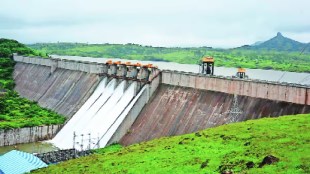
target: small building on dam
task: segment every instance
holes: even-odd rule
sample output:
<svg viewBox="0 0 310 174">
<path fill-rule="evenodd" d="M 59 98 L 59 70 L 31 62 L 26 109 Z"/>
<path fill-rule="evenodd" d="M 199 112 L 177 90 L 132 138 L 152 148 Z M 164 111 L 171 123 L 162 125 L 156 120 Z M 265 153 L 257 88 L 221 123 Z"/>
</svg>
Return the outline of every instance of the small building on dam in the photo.
<svg viewBox="0 0 310 174">
<path fill-rule="evenodd" d="M 69 118 L 66 124 L 60 129 L 53 133 L 52 143 L 61 149 L 69 149 L 73 147 L 77 149 L 90 149 L 104 147 L 109 144 L 117 142 L 123 145 L 128 145 L 166 136 L 180 135 L 224 124 L 265 117 L 275 117 L 294 114 L 310 113 L 310 86 L 257 80 L 235 78 L 167 70 L 162 71 L 152 65 L 131 64 L 130 62 L 118 62 L 108 61 L 104 63 L 85 62 L 60 59 L 19 56 L 15 54 L 14 59 L 16 63 L 14 73 L 14 77 L 16 85 L 15 89 L 21 96 L 37 102 L 43 107 L 51 109 Z"/>
</svg>

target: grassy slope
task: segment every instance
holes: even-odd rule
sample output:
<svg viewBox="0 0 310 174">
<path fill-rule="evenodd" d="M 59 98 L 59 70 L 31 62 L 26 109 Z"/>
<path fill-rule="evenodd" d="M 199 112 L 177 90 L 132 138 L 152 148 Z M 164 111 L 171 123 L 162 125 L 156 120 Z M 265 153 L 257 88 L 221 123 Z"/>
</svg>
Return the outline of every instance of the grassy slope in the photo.
<svg viewBox="0 0 310 174">
<path fill-rule="evenodd" d="M 273 69 L 289 71 L 304 72 L 310 72 L 310 54 L 306 53 L 302 54 L 298 52 L 261 51 L 240 49 L 231 49 L 227 50 L 219 49 L 213 49 L 205 47 L 191 48 L 175 48 L 153 47 L 130 44 L 123 45 L 119 44 L 98 44 L 62 43 L 56 43 L 52 44 L 40 44 L 28 45 L 33 48 L 50 54 L 67 55 L 97 57 L 105 57 L 112 58 L 117 57 L 127 59 L 144 60 L 167 61 L 190 64 L 197 64 L 200 59 L 204 56 L 207 55 L 215 57 L 216 61 L 216 66 L 237 67 L 268 69 Z"/>
<path fill-rule="evenodd" d="M 310 114 L 305 115 L 291 116 L 285 116 L 277 118 L 267 118 L 220 126 L 195 133 L 173 137 L 167 137 L 122 148 L 118 145 L 112 146 L 99 150 L 97 154 L 65 162 L 36 171 L 33 173 L 121 173 L 218 173 L 225 170 L 231 170 L 235 173 L 310 173 L 310 136 L 309 132 L 310 128 Z M 277 163 L 258 168 L 259 163 L 268 155 L 272 155 L 277 157 L 281 160 Z M 255 163 L 254 168 L 246 169 L 246 163 L 251 161 Z"/>
<path fill-rule="evenodd" d="M 11 53 L 16 53 L 30 55 L 44 56 L 46 54 L 39 53 L 21 44 L 14 40 L 0 39 L 0 90 L 4 90 L 7 91 L 5 95 L 0 95 L 0 129 L 5 129 L 35 126 L 57 124 L 63 124 L 66 118 L 50 110 L 42 108 L 35 102 L 19 97 L 17 93 L 13 91 L 14 85 L 13 74 L 15 62 L 9 57 L 13 54 Z"/>
</svg>

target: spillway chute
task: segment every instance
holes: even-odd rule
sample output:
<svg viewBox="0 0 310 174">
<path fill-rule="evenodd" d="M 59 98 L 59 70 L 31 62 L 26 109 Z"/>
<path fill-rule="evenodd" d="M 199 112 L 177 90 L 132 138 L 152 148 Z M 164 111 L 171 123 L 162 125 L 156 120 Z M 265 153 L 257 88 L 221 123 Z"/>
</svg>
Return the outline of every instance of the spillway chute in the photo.
<svg viewBox="0 0 310 174">
<path fill-rule="evenodd" d="M 67 123 L 58 133 L 51 141 L 53 143 L 59 142 L 60 141 L 64 138 L 71 127 L 67 125 L 75 125 L 84 114 L 91 106 L 101 95 L 105 89 L 107 81 L 107 78 L 104 78 L 98 85 L 94 92 L 93 93 L 90 97 L 82 106 Z"/>
</svg>

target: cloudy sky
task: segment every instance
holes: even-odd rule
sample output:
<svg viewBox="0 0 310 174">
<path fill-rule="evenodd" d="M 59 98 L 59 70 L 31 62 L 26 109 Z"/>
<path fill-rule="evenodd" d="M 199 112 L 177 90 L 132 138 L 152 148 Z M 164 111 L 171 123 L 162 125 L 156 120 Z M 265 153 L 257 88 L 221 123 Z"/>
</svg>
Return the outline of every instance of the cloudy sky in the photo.
<svg viewBox="0 0 310 174">
<path fill-rule="evenodd" d="M 4 0 L 0 0 L 0 38 L 12 38 L 24 43 L 49 42 L 72 42 L 105 43 L 133 43 L 157 46 L 207 46 L 227 48 L 240 46 L 246 44 L 251 44 L 257 41 L 266 40 L 276 35 L 278 31 L 286 36 L 305 43 L 310 42 L 310 0 L 304 0 L 108 0 Z"/>
</svg>

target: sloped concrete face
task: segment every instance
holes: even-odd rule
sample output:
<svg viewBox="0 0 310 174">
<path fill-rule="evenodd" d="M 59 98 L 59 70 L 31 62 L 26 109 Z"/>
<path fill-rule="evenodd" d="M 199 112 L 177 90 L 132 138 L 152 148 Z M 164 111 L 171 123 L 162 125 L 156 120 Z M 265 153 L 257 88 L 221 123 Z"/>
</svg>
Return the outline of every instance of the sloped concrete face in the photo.
<svg viewBox="0 0 310 174">
<path fill-rule="evenodd" d="M 37 101 L 40 106 L 51 109 L 69 118 L 73 115 L 90 96 L 100 80 L 99 75 L 79 71 L 69 70 L 58 68 L 51 74 L 51 67 L 46 66 L 23 63 L 16 63 L 14 70 L 14 79 L 16 84 L 15 89 L 21 96 L 34 101 Z"/>
<path fill-rule="evenodd" d="M 238 105 L 239 109 L 243 111 L 237 118 L 228 112 L 234 106 L 234 95 L 220 92 L 216 92 L 198 89 L 161 84 L 151 100 L 143 109 L 139 116 L 134 123 L 125 136 L 121 139 L 120 143 L 124 145 L 128 145 L 145 141 L 165 136 L 170 136 L 190 133 L 207 128 L 216 126 L 232 122 L 237 122 L 251 119 L 255 119 L 265 117 L 275 117 L 283 115 L 306 113 L 310 113 L 310 106 L 278 101 L 256 98 L 245 96 L 237 96 Z"/>
</svg>

